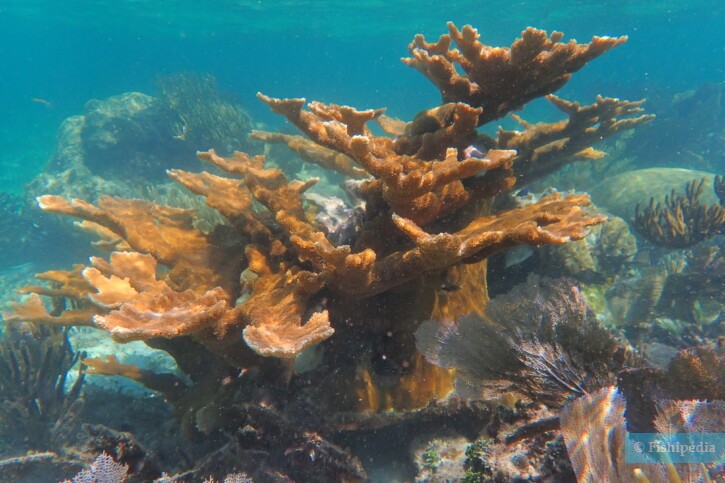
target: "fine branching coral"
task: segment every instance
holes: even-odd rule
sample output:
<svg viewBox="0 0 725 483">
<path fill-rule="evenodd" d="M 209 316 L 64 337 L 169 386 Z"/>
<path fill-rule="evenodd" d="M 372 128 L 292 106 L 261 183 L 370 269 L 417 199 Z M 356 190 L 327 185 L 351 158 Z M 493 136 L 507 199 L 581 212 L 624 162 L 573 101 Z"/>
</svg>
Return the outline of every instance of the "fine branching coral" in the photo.
<svg viewBox="0 0 725 483">
<path fill-rule="evenodd" d="M 309 203 L 304 194 L 318 179 L 292 180 L 261 157 L 236 152 L 225 157 L 212 150 L 198 156 L 215 167 L 210 172 L 168 171 L 170 178 L 200 196 L 227 221 L 200 231 L 195 211 L 138 200 L 104 197 L 96 203 L 45 195 L 37 199 L 43 210 L 80 218 L 82 227 L 97 235 L 109 258 L 92 257 L 88 265 L 41 275 L 55 286 L 25 288 L 30 298 L 16 306 L 6 319 L 60 325 L 86 325 L 106 330 L 118 341 L 142 340 L 171 354 L 182 369 L 192 371 L 193 395 L 224 390 L 195 363 L 204 360 L 222 372 L 254 370 L 252 377 L 289 381 L 301 356 L 315 350 L 320 360 L 312 369 L 318 387 L 300 389 L 341 409 L 415 408 L 446 395 L 451 387 L 452 374 L 425 362 L 415 349 L 414 332 L 421 320 L 483 312 L 486 304 L 486 257 L 518 245 L 557 245 L 584 238 L 589 227 L 603 222 L 606 217 L 587 211 L 588 196 L 552 194 L 524 207 L 494 211 L 492 199 L 549 174 L 570 162 L 602 156 L 591 146 L 609 136 L 651 120 L 636 102 L 600 97 L 587 107 L 551 95 L 588 62 L 626 40 L 595 37 L 591 43 L 561 42 L 562 34 L 529 29 L 509 48 L 494 48 L 480 42 L 477 31 L 468 25 L 461 30 L 450 24 L 449 33 L 434 44 L 416 36 L 405 63 L 424 73 L 442 93 L 442 105 L 422 111 L 409 123 L 386 116 L 383 109 L 359 110 L 348 106 L 258 95 L 259 99 L 299 129 L 308 139 L 257 132 L 252 137 L 265 142 L 285 144 L 304 159 L 356 181 L 361 213 L 353 237 L 335 237 L 317 215 L 320 204 Z M 528 328 L 536 337 L 512 334 L 498 336 L 502 342 L 523 341 L 508 356 L 514 365 L 506 371 L 530 374 L 530 393 L 560 401 L 562 392 L 585 393 L 596 379 L 606 379 L 609 364 L 594 363 L 615 356 L 619 347 L 595 326 L 576 289 L 545 283 L 535 289 L 566 293 L 561 313 L 553 312 L 548 322 Z M 523 131 L 499 131 L 496 137 L 479 134 L 477 128 L 545 95 L 567 117 L 560 122 L 531 124 L 519 119 Z M 48 313 L 41 295 L 72 300 L 63 313 Z M 189 113 L 187 137 L 192 135 L 194 122 L 206 123 L 211 114 L 194 107 Z M 184 78 L 182 85 L 209 91 L 209 80 Z M 589 342 L 586 358 L 577 336 Z M 196 410 L 204 404 L 197 400 L 187 406 Z"/>
<path fill-rule="evenodd" d="M 705 179 L 695 180 L 687 184 L 684 194 L 673 191 L 665 199 L 663 203 L 658 202 L 652 197 L 648 206 L 642 210 L 637 205 L 635 213 L 634 227 L 643 236 L 653 243 L 657 245 L 669 248 L 681 248 L 690 247 L 706 239 L 725 232 L 725 207 L 722 203 L 723 196 L 717 191 L 722 184 L 722 178 L 717 177 L 715 181 L 715 189 L 721 200 L 721 204 L 707 205 L 702 204 L 699 200 L 703 192 Z"/>
<path fill-rule="evenodd" d="M 117 463 L 110 455 L 103 453 L 95 459 L 89 468 L 83 470 L 74 476 L 72 480 L 66 480 L 62 483 L 121 483 L 126 480 L 128 473 L 128 466 Z"/>
<path fill-rule="evenodd" d="M 683 336 L 692 329 L 699 333 L 704 329 L 709 336 L 715 339 L 723 335 L 722 324 L 717 323 L 722 311 L 722 304 L 725 300 L 725 259 L 715 240 L 700 243 L 689 249 L 673 251 L 653 262 L 618 274 L 605 294 L 608 312 L 605 316 L 608 324 L 629 328 L 639 328 L 635 331 L 627 330 L 630 341 L 636 342 L 651 336 L 646 330 L 655 323 L 672 334 Z"/>
</svg>

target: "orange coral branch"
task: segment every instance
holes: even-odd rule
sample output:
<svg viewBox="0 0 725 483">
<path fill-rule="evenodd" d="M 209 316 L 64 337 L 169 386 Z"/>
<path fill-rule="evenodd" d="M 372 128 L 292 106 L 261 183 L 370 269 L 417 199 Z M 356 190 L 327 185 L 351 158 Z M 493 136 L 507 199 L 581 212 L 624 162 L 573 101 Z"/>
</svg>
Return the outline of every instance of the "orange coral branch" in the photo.
<svg viewBox="0 0 725 483">
<path fill-rule="evenodd" d="M 284 144 L 304 160 L 311 163 L 316 164 L 324 168 L 335 171 L 353 179 L 363 179 L 369 176 L 364 170 L 357 167 L 350 157 L 328 148 L 319 145 L 301 136 L 294 136 L 281 133 L 273 133 L 255 130 L 250 133 L 250 139 L 258 140 L 270 144 Z"/>
<path fill-rule="evenodd" d="M 606 154 L 596 150 L 590 146 L 619 132 L 651 121 L 655 116 L 641 114 L 643 101 L 634 102 L 598 96 L 595 104 L 585 106 L 550 95 L 546 98 L 564 112 L 569 115 L 568 119 L 552 123 L 541 123 L 531 124 L 515 115 L 511 115 L 525 129 L 521 131 L 510 131 L 499 128 L 497 139 L 488 139 L 489 144 L 496 149 L 511 149 L 517 151 L 510 166 L 488 172 L 485 176 L 478 176 L 467 181 L 465 185 L 473 198 L 487 198 L 507 191 L 514 186 L 514 179 L 521 186 L 552 173 L 574 160 L 589 160 L 602 158 Z"/>
<path fill-rule="evenodd" d="M 301 227 L 299 221 L 281 212 L 277 219 L 293 234 L 291 241 L 297 248 L 301 259 L 310 262 L 326 276 L 328 286 L 344 295 L 363 298 L 382 292 L 430 271 L 439 270 L 463 261 L 471 261 L 483 259 L 498 251 L 520 244 L 538 245 L 549 244 L 560 244 L 583 238 L 587 232 L 587 227 L 604 221 L 605 217 L 600 215 L 590 216 L 580 207 L 590 204 L 587 195 L 573 195 L 565 197 L 553 195 L 527 207 L 515 209 L 494 215 L 477 218 L 461 231 L 454 233 L 428 234 L 411 220 L 395 215 L 393 219 L 398 228 L 408 236 L 414 244 L 413 248 L 391 254 L 379 260 L 375 252 L 369 249 L 362 252 L 353 254 L 348 246 L 335 247 L 328 242 L 322 233 L 311 233 L 309 228 Z"/>
<path fill-rule="evenodd" d="M 562 44 L 563 33 L 553 32 L 550 36 L 544 31 L 528 27 L 510 47 L 491 47 L 480 42 L 478 31 L 468 24 L 460 31 L 453 23 L 448 22 L 449 34 L 444 35 L 435 43 L 427 43 L 422 35 L 417 35 L 409 48 L 412 57 L 403 59 L 404 63 L 418 70 L 431 80 L 442 93 L 443 102 L 463 102 L 483 109 L 477 124 L 482 125 L 521 108 L 531 100 L 554 92 L 566 84 L 571 75 L 596 57 L 625 42 L 627 38 L 594 37 L 591 43 L 579 44 L 573 40 Z M 452 40 L 459 49 L 451 49 Z M 457 66 L 465 73 L 460 75 Z"/>
<path fill-rule="evenodd" d="M 208 205 L 216 210 L 233 223 L 244 217 L 252 210 L 252 195 L 245 188 L 242 181 L 218 176 L 206 172 L 194 173 L 176 169 L 167 170 L 169 177 L 194 193 L 205 197 Z"/>
<path fill-rule="evenodd" d="M 374 136 L 364 126 L 364 121 L 372 118 L 372 111 L 356 111 L 351 108 L 310 103 L 310 111 L 303 111 L 304 99 L 273 99 L 258 93 L 259 98 L 275 112 L 284 115 L 317 143 L 344 153 L 351 157 L 369 173 L 380 180 L 383 199 L 399 214 L 423 225 L 460 208 L 468 201 L 469 196 L 461 181 L 485 170 L 493 170 L 506 164 L 516 154 L 512 151 L 492 150 L 482 159 L 472 157 L 458 161 L 462 154 L 455 146 L 467 146 L 475 136 L 476 118 L 480 112 L 463 104 L 453 105 L 446 115 L 452 118 L 449 124 L 434 131 L 419 133 L 405 145 L 405 151 L 415 151 L 413 155 L 399 154 L 394 139 Z M 355 124 L 353 128 L 339 121 L 353 117 Z M 436 118 L 438 111 L 430 117 Z"/>
<path fill-rule="evenodd" d="M 318 275 L 305 271 L 301 271 L 296 267 L 286 270 L 282 267 L 276 271 L 270 266 L 267 257 L 256 247 L 250 245 L 247 249 L 247 256 L 250 261 L 250 269 L 259 276 L 254 285 L 252 293 L 242 307 L 242 313 L 250 323 L 244 330 L 244 340 L 254 351 L 262 355 L 284 358 L 292 358 L 305 349 L 331 336 L 335 332 L 330 325 L 327 311 L 316 312 L 303 322 L 309 298 L 322 289 L 322 280 Z"/>
<path fill-rule="evenodd" d="M 292 358 L 304 349 L 329 337 L 334 332 L 330 324 L 327 311 L 316 312 L 305 321 L 308 300 L 323 287 L 322 279 L 315 274 L 300 269 L 283 260 L 287 250 L 283 242 L 269 238 L 269 246 L 248 245 L 245 251 L 249 265 L 248 270 L 256 275 L 256 279 L 250 281 L 250 296 L 238 309 L 239 316 L 247 325 L 244 331 L 244 339 L 248 346 L 260 355 L 284 358 Z M 198 154 L 200 158 L 214 164 L 231 173 L 242 175 L 244 184 L 254 198 L 267 208 L 271 214 L 288 213 L 299 221 L 307 219 L 301 194 L 318 180 L 288 182 L 280 169 L 266 169 L 262 158 L 251 158 L 239 152 L 231 158 L 222 158 L 213 151 Z M 197 187 L 196 182 L 189 182 L 201 195 L 210 196 L 211 192 Z M 238 322 L 236 316 L 227 316 L 221 324 Z M 216 183 L 228 185 L 226 178 L 219 178 Z M 177 178 L 189 181 L 185 174 Z"/>
<path fill-rule="evenodd" d="M 524 132 L 499 130 L 495 146 L 500 149 L 513 149 L 518 152 L 513 161 L 515 171 L 521 184 L 525 184 L 558 170 L 574 158 L 587 159 L 601 157 L 602 153 L 591 150 L 590 146 L 619 132 L 652 121 L 654 115 L 641 115 L 643 100 L 634 102 L 598 96 L 596 103 L 585 106 L 551 95 L 546 98 L 558 108 L 569 116 L 568 119 L 553 123 L 545 123 L 529 124 L 517 118 L 525 128 Z"/>
<path fill-rule="evenodd" d="M 228 273 L 213 266 L 215 247 L 202 232 L 193 226 L 194 211 L 168 207 L 142 201 L 107 197 L 101 197 L 97 207 L 84 201 L 75 199 L 70 202 L 58 196 L 42 196 L 37 198 L 40 206 L 45 211 L 73 216 L 98 224 L 110 230 L 121 238 L 136 252 L 150 254 L 162 264 L 173 267 L 169 277 L 175 287 L 186 288 L 193 285 L 198 292 L 222 286 L 231 297 L 238 289 L 238 280 L 231 279 Z"/>
<path fill-rule="evenodd" d="M 78 227 L 98 237 L 98 241 L 92 242 L 93 247 L 106 252 L 131 250 L 130 246 L 119 236 L 109 229 L 96 223 L 85 220 L 73 223 Z"/>
<path fill-rule="evenodd" d="M 62 270 L 54 270 L 36 274 L 35 278 L 46 281 L 51 283 L 51 288 L 43 286 L 26 286 L 19 289 L 19 293 L 34 293 L 45 296 L 52 297 L 64 297 L 76 300 L 80 300 L 84 299 L 92 287 L 82 276 L 83 265 L 74 265 L 73 269 L 68 271 Z"/>
<path fill-rule="evenodd" d="M 89 295 L 90 302 L 102 309 L 111 311 L 106 314 L 97 314 L 94 319 L 95 323 L 106 330 L 117 340 L 122 342 L 160 337 L 172 338 L 182 335 L 188 335 L 210 327 L 217 323 L 229 309 L 225 293 L 220 287 L 201 293 L 189 289 L 179 292 L 172 289 L 165 281 L 156 279 L 156 261 L 153 257 L 133 252 L 115 252 L 111 255 L 110 264 L 100 259 L 92 259 L 93 267 L 86 268 L 83 272 L 84 278 L 96 289 L 96 293 Z"/>
<path fill-rule="evenodd" d="M 3 317 L 6 322 L 32 322 L 60 326 L 93 326 L 93 318 L 97 311 L 90 309 L 73 309 L 63 311 L 59 316 L 54 316 L 47 312 L 40 297 L 37 293 L 33 293 L 23 302 L 10 304 L 11 311 L 7 313 L 3 313 Z"/>
<path fill-rule="evenodd" d="M 254 158 L 249 158 L 246 154 L 236 152 L 232 158 L 223 158 L 217 155 L 213 149 L 209 151 L 198 153 L 200 159 L 213 163 L 228 172 L 244 176 L 244 182 L 257 201 L 261 203 L 272 213 L 285 209 L 294 212 L 297 216 L 304 217 L 301 194 L 317 182 L 319 178 L 311 178 L 304 182 L 296 181 L 288 182 L 282 171 L 278 169 L 267 169 L 263 167 L 264 158 L 259 156 Z"/>
<path fill-rule="evenodd" d="M 125 377 L 140 383 L 147 388 L 153 391 L 158 391 L 164 394 L 168 400 L 173 401 L 177 399 L 183 394 L 187 387 L 182 380 L 172 374 L 158 374 L 151 371 L 141 369 L 140 367 L 130 364 L 121 364 L 114 355 L 109 355 L 102 358 L 86 358 L 82 360 L 83 365 L 88 366 L 82 371 L 87 374 L 96 374 L 108 376 L 120 376 Z"/>
</svg>

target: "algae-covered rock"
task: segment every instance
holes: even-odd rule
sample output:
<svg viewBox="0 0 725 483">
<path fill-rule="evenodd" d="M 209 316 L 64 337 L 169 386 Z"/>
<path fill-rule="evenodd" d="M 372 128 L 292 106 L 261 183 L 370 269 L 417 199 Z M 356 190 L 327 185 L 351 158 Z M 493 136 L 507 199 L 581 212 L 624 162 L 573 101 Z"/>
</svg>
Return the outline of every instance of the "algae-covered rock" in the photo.
<svg viewBox="0 0 725 483">
<path fill-rule="evenodd" d="M 650 198 L 662 199 L 673 190 L 684 191 L 686 183 L 696 179 L 706 178 L 704 191 L 701 200 L 705 204 L 714 204 L 720 202 L 712 189 L 714 174 L 702 171 L 673 168 L 651 168 L 624 172 L 616 176 L 610 177 L 593 187 L 590 192 L 591 198 L 595 204 L 627 220 L 632 218 L 637 204 L 644 205 L 649 203 Z"/>
<path fill-rule="evenodd" d="M 162 179 L 171 163 L 186 159 L 194 159 L 183 141 L 175 137 L 174 124 L 176 117 L 173 112 L 156 99 L 141 93 L 131 92 L 101 100 L 91 100 L 86 105 L 85 121 L 81 129 L 80 138 L 84 155 L 84 165 L 97 175 L 122 175 L 136 177 L 148 177 Z"/>
<path fill-rule="evenodd" d="M 81 138 L 81 131 L 85 123 L 85 116 L 77 115 L 65 119 L 61 124 L 58 130 L 56 138 L 56 146 L 46 166 L 45 172 L 50 173 L 55 173 L 66 170 L 71 168 L 76 169 L 83 166 L 84 154 Z"/>
<path fill-rule="evenodd" d="M 129 92 L 101 99 L 87 101 L 84 113 L 67 118 L 60 127 L 55 148 L 44 173 L 58 174 L 69 169 L 79 170 L 85 168 L 93 175 L 109 179 L 150 182 L 166 180 L 166 169 L 172 167 L 185 169 L 198 168 L 199 164 L 194 153 L 200 150 L 214 149 L 228 154 L 236 149 L 249 148 L 246 136 L 252 126 L 251 120 L 238 103 L 223 99 L 217 91 L 213 76 L 180 75 L 166 79 L 162 84 L 162 94 L 159 98 L 136 92 Z"/>
</svg>

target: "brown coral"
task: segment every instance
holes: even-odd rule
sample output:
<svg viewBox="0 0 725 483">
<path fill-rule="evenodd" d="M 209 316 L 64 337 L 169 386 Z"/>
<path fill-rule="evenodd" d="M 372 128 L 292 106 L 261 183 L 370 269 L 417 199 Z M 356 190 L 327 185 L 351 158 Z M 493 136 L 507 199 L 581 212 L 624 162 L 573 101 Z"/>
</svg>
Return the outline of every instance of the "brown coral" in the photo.
<svg viewBox="0 0 725 483">
<path fill-rule="evenodd" d="M 414 245 L 409 249 L 393 253 L 379 260 L 376 253 L 370 249 L 352 255 L 349 247 L 335 247 L 325 241 L 323 233 L 310 231 L 307 240 L 301 235 L 294 236 L 291 240 L 299 250 L 301 259 L 311 262 L 328 277 L 330 287 L 347 295 L 370 296 L 410 280 L 427 272 L 439 270 L 466 260 L 482 259 L 496 252 L 518 244 L 558 244 L 583 237 L 587 226 L 603 221 L 603 217 L 586 215 L 579 206 L 588 204 L 588 196 L 578 196 L 562 197 L 555 195 L 542 200 L 533 207 L 512 210 L 497 215 L 478 218 L 456 233 L 428 234 L 411 220 L 393 214 L 393 220 L 398 228 L 408 236 Z M 289 225 L 292 232 L 304 233 L 304 229 L 299 228 L 281 214 L 280 221 Z"/>
<path fill-rule="evenodd" d="M 606 154 L 592 149 L 592 145 L 623 130 L 627 130 L 650 121 L 655 116 L 642 114 L 642 101 L 633 102 L 598 96 L 596 103 L 582 107 L 578 102 L 570 102 L 550 94 L 546 99 L 561 111 L 568 115 L 568 119 L 552 123 L 543 123 L 529 124 L 517 116 L 513 116 L 524 128 L 523 132 L 500 129 L 494 146 L 498 149 L 515 149 L 517 154 L 513 161 L 518 182 L 526 184 L 556 171 L 572 160 L 587 160 L 600 158 Z"/>
<path fill-rule="evenodd" d="M 507 165 L 516 152 L 490 150 L 483 159 L 473 157 L 462 159 L 463 149 L 475 139 L 476 121 L 479 111 L 462 104 L 457 105 L 450 125 L 441 127 L 434 133 L 427 133 L 429 140 L 422 142 L 417 151 L 411 154 L 398 154 L 393 138 L 373 135 L 364 123 L 375 118 L 377 111 L 359 111 L 347 106 L 327 105 L 312 101 L 308 106 L 309 111 L 303 109 L 305 99 L 274 99 L 261 94 L 257 96 L 275 112 L 284 116 L 319 145 L 338 151 L 352 158 L 376 180 L 366 184 L 365 191 L 377 193 L 397 213 L 422 225 L 461 208 L 469 201 L 469 195 L 461 181 L 484 171 L 494 170 Z"/>
<path fill-rule="evenodd" d="M 255 130 L 250 133 L 250 138 L 270 144 L 283 144 L 303 159 L 303 160 L 337 172 L 352 179 L 363 179 L 369 176 L 367 172 L 356 166 L 352 160 L 347 156 L 331 149 L 323 147 L 304 137 Z"/>
<path fill-rule="evenodd" d="M 479 32 L 468 24 L 460 31 L 453 23 L 448 22 L 449 34 L 442 35 L 437 43 L 427 43 L 422 35 L 417 35 L 409 47 L 412 57 L 402 60 L 408 65 L 417 69 L 432 81 L 441 92 L 443 103 L 462 102 L 474 107 L 481 107 L 483 113 L 478 120 L 478 126 L 499 118 L 512 111 L 520 109 L 531 100 L 554 92 L 567 83 L 571 75 L 596 57 L 625 42 L 627 38 L 594 37 L 590 44 L 579 44 L 573 40 L 567 43 L 560 42 L 564 34 L 554 31 L 550 36 L 544 31 L 532 28 L 526 29 L 510 48 L 492 47 L 479 42 Z M 452 40 L 459 49 L 451 49 Z M 463 70 L 463 75 L 459 74 L 458 66 Z"/>
<path fill-rule="evenodd" d="M 184 350 L 202 348 L 238 368 L 277 366 L 256 356 L 272 356 L 288 362 L 308 348 L 326 339 L 323 369 L 333 368 L 340 392 L 366 396 L 374 407 L 419 406 L 450 388 L 450 373 L 427 364 L 415 351 L 413 333 L 417 325 L 434 313 L 460 315 L 459 302 L 465 300 L 468 311 L 482 312 L 488 300 L 485 290 L 485 258 L 516 245 L 560 244 L 585 237 L 588 227 L 602 222 L 604 217 L 586 213 L 587 195 L 551 195 L 530 206 L 495 212 L 492 198 L 553 171 L 574 159 L 599 156 L 590 146 L 605 137 L 646 122 L 638 103 L 601 98 L 591 107 L 549 97 L 569 118 L 554 124 L 522 124 L 524 132 L 500 131 L 496 140 L 479 134 L 476 128 L 562 86 L 576 70 L 625 39 L 595 38 L 590 44 L 560 43 L 561 35 L 530 29 L 509 49 L 482 45 L 474 28 L 449 26 L 450 35 L 431 45 L 418 37 L 411 48 L 413 59 L 406 61 L 432 78 L 443 92 L 444 104 L 423 111 L 408 123 L 385 116 L 383 109 L 358 110 L 348 106 L 269 97 L 258 95 L 273 111 L 284 116 L 309 139 L 258 132 L 252 136 L 267 142 L 282 142 L 306 160 L 360 181 L 359 195 L 365 202 L 361 228 L 349 245 L 334 242 L 302 196 L 318 179 L 289 180 L 281 170 L 266 166 L 264 157 L 237 153 L 225 158 L 211 150 L 198 156 L 217 167 L 216 174 L 171 170 L 167 173 L 227 220 L 203 232 L 195 226 L 195 210 L 173 208 L 139 200 L 101 198 L 97 205 L 48 195 L 37 199 L 42 209 L 83 219 L 85 227 L 102 238 L 99 247 L 112 252 L 109 261 L 93 257 L 89 266 L 47 276 L 56 286 L 27 288 L 34 296 L 11 316 L 14 320 L 30 319 L 61 324 L 90 324 L 108 330 L 119 340 L 142 339 L 171 353 L 184 366 Z M 403 389 L 382 391 L 370 352 L 375 352 Z M 45 311 L 38 294 L 73 301 L 70 311 Z M 383 336 L 389 337 L 385 351 L 374 344 Z M 385 134 L 369 128 L 369 122 L 376 122 Z M 448 49 L 453 39 L 461 50 Z M 459 64 L 466 75 L 456 73 Z"/>
</svg>

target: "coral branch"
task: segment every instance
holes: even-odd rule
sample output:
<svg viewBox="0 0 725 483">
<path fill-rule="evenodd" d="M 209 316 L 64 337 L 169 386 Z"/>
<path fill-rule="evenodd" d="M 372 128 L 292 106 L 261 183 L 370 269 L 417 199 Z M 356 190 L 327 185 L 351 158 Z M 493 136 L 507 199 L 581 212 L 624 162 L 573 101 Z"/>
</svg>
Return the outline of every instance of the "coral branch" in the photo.
<svg viewBox="0 0 725 483">
<path fill-rule="evenodd" d="M 545 123 L 529 124 L 517 117 L 524 128 L 523 132 L 500 129 L 494 146 L 498 149 L 512 149 L 518 152 L 512 163 L 520 186 L 524 185 L 556 171 L 574 159 L 596 159 L 604 154 L 590 149 L 592 145 L 619 132 L 651 121 L 655 116 L 641 114 L 643 101 L 633 102 L 598 96 L 596 103 L 582 107 L 579 103 L 566 101 L 550 94 L 547 99 L 570 118 L 554 123 Z"/>
<path fill-rule="evenodd" d="M 278 169 L 264 169 L 264 157 L 249 158 L 246 154 L 237 152 L 232 158 L 223 158 L 217 155 L 213 149 L 209 151 L 198 153 L 200 159 L 213 163 L 228 172 L 244 176 L 244 182 L 253 195 L 255 199 L 261 203 L 272 213 L 285 209 L 301 217 L 305 217 L 301 194 L 317 182 L 319 178 L 311 178 L 304 182 L 300 181 L 288 182 L 283 172 Z"/>
<path fill-rule="evenodd" d="M 51 297 L 64 297 L 79 300 L 83 299 L 91 288 L 90 284 L 82 277 L 82 271 L 85 267 L 82 265 L 75 265 L 72 270 L 67 271 L 59 270 L 54 270 L 41 273 L 35 275 L 36 279 L 50 282 L 51 288 L 43 286 L 27 286 L 20 289 L 20 293 L 36 293 L 40 295 Z"/>
<path fill-rule="evenodd" d="M 477 124 L 482 125 L 521 108 L 531 100 L 554 92 L 560 88 L 570 79 L 571 75 L 596 57 L 625 42 L 627 38 L 594 37 L 591 43 L 579 44 L 573 40 L 562 44 L 563 33 L 553 32 L 550 36 L 544 31 L 532 28 L 526 29 L 510 48 L 491 47 L 480 42 L 478 31 L 469 25 L 460 30 L 454 24 L 448 22 L 449 34 L 444 35 L 435 43 L 427 43 L 422 35 L 416 36 L 409 48 L 412 57 L 403 59 L 404 63 L 420 71 L 433 82 L 440 91 L 444 102 L 464 102 L 471 106 L 483 108 Z M 452 40 L 459 48 L 451 49 Z M 459 73 L 459 66 L 463 73 Z"/>
<path fill-rule="evenodd" d="M 148 370 L 144 370 L 135 365 L 129 364 L 121 364 L 115 356 L 111 355 L 102 358 L 87 358 L 82 361 L 87 368 L 83 370 L 85 374 L 96 374 L 108 376 L 122 376 L 138 382 L 150 390 L 162 392 L 168 400 L 173 401 L 177 399 L 187 388 L 182 380 L 172 374 L 158 374 Z"/>
<path fill-rule="evenodd" d="M 156 337 L 164 337 L 168 338 L 191 334 L 210 327 L 219 321 L 229 308 L 223 289 L 217 288 L 201 293 L 189 289 L 179 292 L 172 289 L 165 280 L 156 280 L 156 261 L 153 257 L 133 252 L 116 252 L 111 255 L 110 264 L 101 259 L 91 258 L 93 266 L 83 270 L 83 276 L 97 291 L 88 297 L 92 303 L 102 309 L 111 310 L 108 314 L 98 314 L 94 320 L 98 326 L 105 329 L 118 341 L 144 340 Z"/>
<path fill-rule="evenodd" d="M 256 352 L 262 355 L 283 358 L 292 358 L 305 349 L 331 336 L 334 331 L 330 325 L 327 311 L 314 312 L 307 321 L 303 321 L 309 298 L 322 289 L 322 280 L 316 274 L 296 269 L 274 271 L 264 254 L 257 248 L 250 246 L 247 250 L 247 256 L 250 261 L 250 269 L 259 277 L 249 298 L 242 307 L 242 313 L 250 323 L 244 330 L 244 340 Z"/>
<path fill-rule="evenodd" d="M 52 315 L 46 309 L 39 295 L 33 292 L 25 301 L 18 303 L 14 303 L 10 304 L 11 311 L 3 314 L 4 320 L 8 322 L 30 322 L 61 326 L 93 326 L 93 318 L 98 311 L 84 308 L 78 309 L 65 310 L 58 315 Z"/>
<path fill-rule="evenodd" d="M 204 234 L 193 226 L 194 212 L 137 200 L 103 197 L 99 201 L 98 207 L 80 200 L 75 199 L 70 202 L 58 196 L 40 196 L 38 200 L 39 206 L 45 211 L 73 216 L 96 223 L 110 230 L 127 242 L 134 251 L 141 253 L 148 253 L 161 263 L 173 268 L 171 278 L 176 284 L 189 286 L 194 285 L 198 290 L 209 289 L 219 286 L 225 287 L 231 294 L 236 290 L 235 281 L 223 279 L 223 274 L 217 273 L 211 265 L 213 246 Z"/>
<path fill-rule="evenodd" d="M 512 210 L 492 216 L 477 218 L 461 231 L 453 233 L 428 234 L 411 220 L 395 215 L 393 219 L 398 228 L 410 238 L 415 247 L 403 251 L 393 253 L 379 260 L 375 252 L 369 249 L 353 255 L 347 246 L 333 247 L 320 232 L 314 233 L 307 227 L 300 226 L 300 222 L 280 212 L 278 219 L 293 235 L 290 240 L 297 248 L 301 259 L 309 261 L 323 273 L 329 287 L 348 296 L 368 297 L 410 280 L 424 273 L 441 269 L 463 261 L 480 260 L 498 251 L 520 244 L 540 245 L 545 244 L 560 244 L 586 236 L 586 227 L 603 222 L 604 216 L 589 216 L 581 208 L 590 202 L 586 195 L 562 197 L 553 195 L 532 206 Z"/>
<path fill-rule="evenodd" d="M 244 217 L 252 210 L 252 195 L 244 187 L 242 181 L 218 176 L 206 172 L 198 173 L 192 173 L 181 170 L 173 169 L 167 171 L 169 177 L 196 194 L 205 196 L 207 204 L 219 212 L 233 223 Z"/>
<path fill-rule="evenodd" d="M 294 136 L 281 133 L 273 133 L 254 130 L 250 135 L 251 139 L 258 140 L 270 144 L 283 144 L 303 159 L 303 160 L 337 172 L 353 179 L 363 179 L 369 176 L 364 170 L 357 167 L 350 157 L 331 149 L 319 145 L 301 136 Z"/>
<path fill-rule="evenodd" d="M 463 159 L 463 149 L 475 139 L 476 119 L 480 111 L 463 104 L 451 105 L 449 109 L 440 109 L 424 113 L 424 117 L 435 120 L 427 131 L 415 131 L 397 143 L 391 138 L 373 136 L 362 122 L 373 117 L 370 111 L 356 111 L 345 106 L 329 106 L 310 102 L 310 111 L 303 110 L 304 99 L 273 99 L 259 93 L 258 97 L 274 111 L 285 116 L 316 143 L 343 153 L 355 160 L 365 170 L 380 181 L 367 187 L 369 191 L 374 186 L 379 187 L 383 200 L 389 204 L 396 213 L 423 225 L 461 208 L 470 198 L 461 181 L 487 170 L 494 170 L 507 164 L 515 154 L 512 150 L 491 150 L 482 158 L 471 157 Z M 354 118 L 356 124 L 351 127 L 339 121 Z"/>
</svg>

